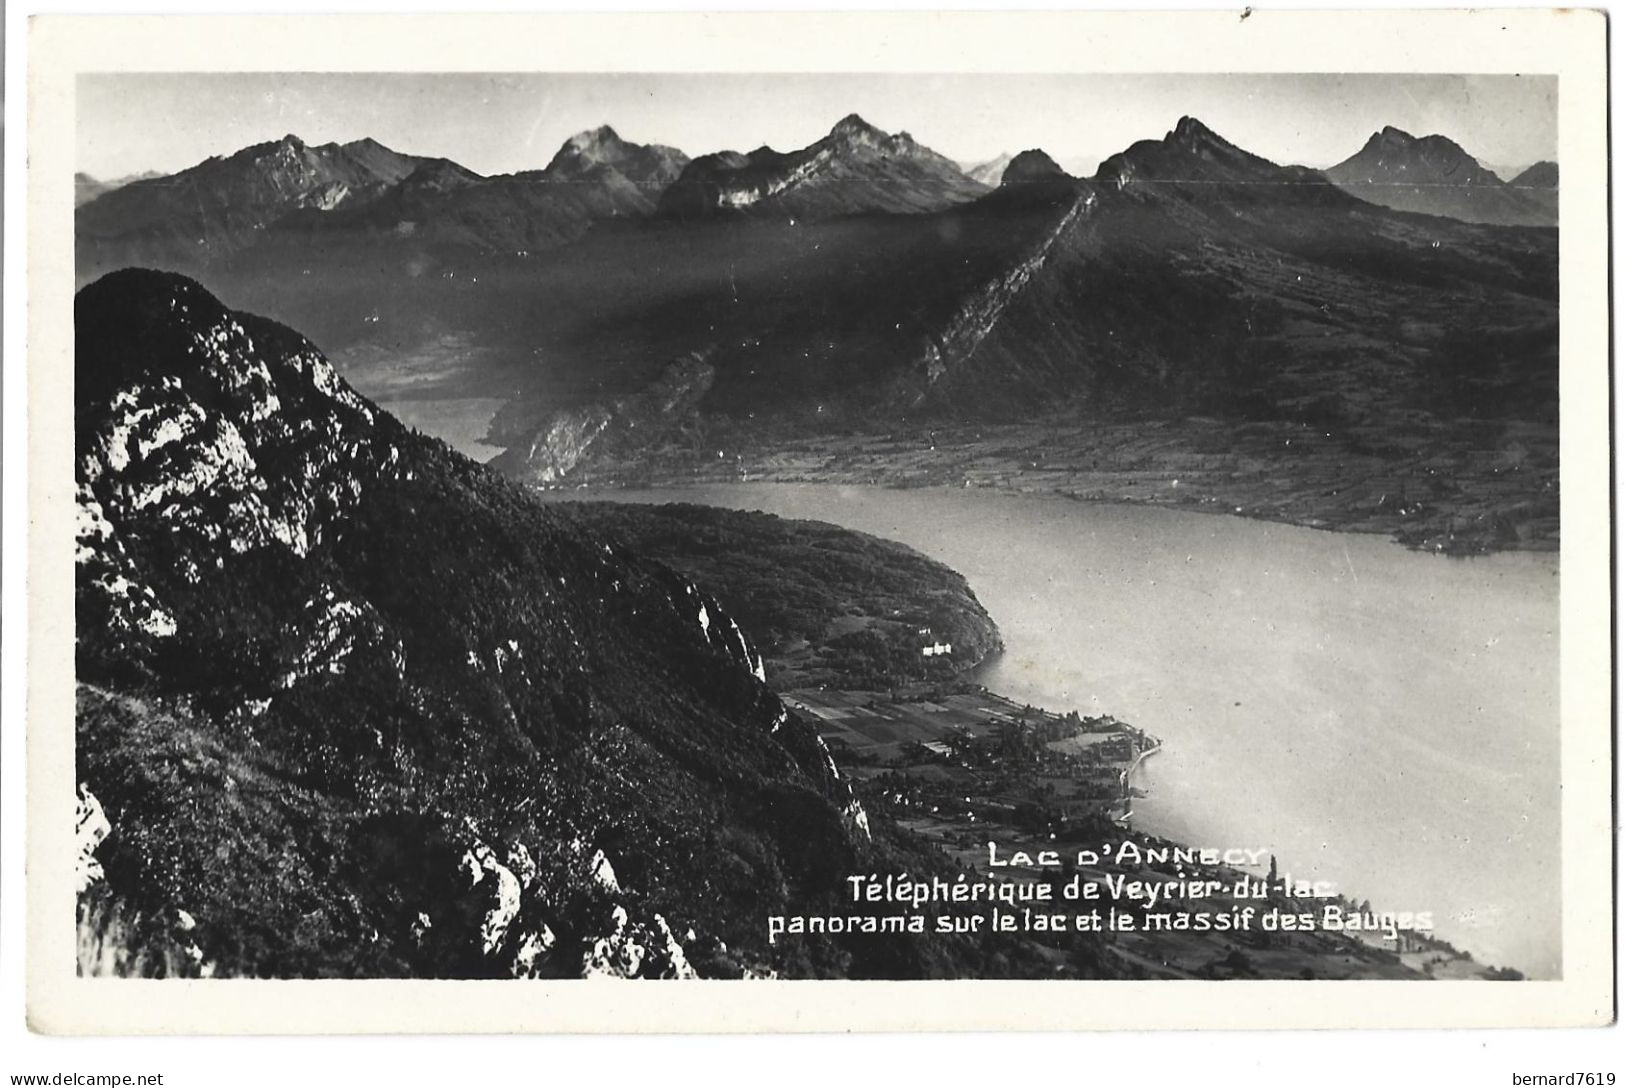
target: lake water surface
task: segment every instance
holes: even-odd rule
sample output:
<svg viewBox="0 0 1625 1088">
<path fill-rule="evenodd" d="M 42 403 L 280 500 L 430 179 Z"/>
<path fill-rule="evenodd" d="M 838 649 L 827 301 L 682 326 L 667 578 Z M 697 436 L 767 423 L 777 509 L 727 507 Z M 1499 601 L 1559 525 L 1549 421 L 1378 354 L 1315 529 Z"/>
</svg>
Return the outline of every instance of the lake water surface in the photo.
<svg viewBox="0 0 1625 1088">
<path fill-rule="evenodd" d="M 1554 555 L 1517 553 L 1461 561 L 1414 552 L 1377 537 L 1323 532 L 1238 518 L 974 490 L 898 490 L 830 485 L 748 484 L 592 495 L 626 501 L 695 502 L 827 521 L 908 544 L 962 572 L 1000 627 L 1008 650 L 977 677 L 993 691 L 1049 709 L 1111 714 L 1162 737 L 1166 747 L 1144 763 L 1139 782 L 1150 794 L 1135 804 L 1135 826 L 1194 845 L 1269 847 L 1285 872 L 1326 880 L 1380 910 L 1431 910 L 1439 933 L 1487 963 L 1512 965 L 1534 978 L 1560 972 L 1558 562 Z"/>
</svg>

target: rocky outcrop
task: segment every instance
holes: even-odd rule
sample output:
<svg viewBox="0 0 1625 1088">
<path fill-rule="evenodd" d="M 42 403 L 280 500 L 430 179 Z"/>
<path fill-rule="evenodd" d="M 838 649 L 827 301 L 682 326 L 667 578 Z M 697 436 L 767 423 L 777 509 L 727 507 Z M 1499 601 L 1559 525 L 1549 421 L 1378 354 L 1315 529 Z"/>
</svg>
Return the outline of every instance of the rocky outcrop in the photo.
<svg viewBox="0 0 1625 1088">
<path fill-rule="evenodd" d="M 620 438 L 649 442 L 691 418 L 715 381 L 715 369 L 699 353 L 668 362 L 654 382 L 639 392 L 604 403 L 590 404 L 546 414 L 532 433 L 509 444 L 509 448 L 490 462 L 492 467 L 517 480 L 540 484 L 557 484 L 598 444 L 610 445 Z M 507 407 L 493 424 L 493 438 L 505 438 L 504 431 L 514 428 L 509 418 L 529 414 L 529 407 L 522 404 Z"/>
<path fill-rule="evenodd" d="M 560 519 L 518 487 L 404 427 L 357 396 L 306 341 L 281 326 L 227 310 L 194 283 L 177 276 L 130 270 L 87 287 L 77 299 L 76 432 L 79 502 L 77 628 L 80 876 L 86 973 L 471 977 L 560 976 L 687 977 L 699 970 L 676 931 L 735 948 L 726 970 L 774 970 L 759 918 L 785 907 L 786 881 L 827 880 L 863 842 L 851 797 L 763 683 L 761 655 L 716 599 L 682 577 Z M 798 820 L 832 830 L 810 851 L 778 799 L 793 798 Z M 652 412 L 671 411 L 692 387 L 682 380 L 647 395 Z M 715 843 L 744 844 L 744 863 Z"/>
<path fill-rule="evenodd" d="M 970 291 L 920 351 L 913 366 L 904 379 L 911 403 L 917 404 L 928 396 L 933 385 L 949 372 L 971 357 L 997 324 L 1014 299 L 1043 267 L 1060 239 L 1096 205 L 1097 196 L 1088 186 L 1069 185 L 1056 221 L 1026 253 L 993 278 Z M 1066 181 L 1064 172 L 1057 175 L 1044 169 L 1037 158 L 1029 158 L 1018 168 L 1021 157 L 1006 172 L 1005 186 L 1016 190 L 1029 183 Z M 1023 156 L 1039 156 L 1048 161 L 1043 152 L 1023 152 Z"/>
</svg>

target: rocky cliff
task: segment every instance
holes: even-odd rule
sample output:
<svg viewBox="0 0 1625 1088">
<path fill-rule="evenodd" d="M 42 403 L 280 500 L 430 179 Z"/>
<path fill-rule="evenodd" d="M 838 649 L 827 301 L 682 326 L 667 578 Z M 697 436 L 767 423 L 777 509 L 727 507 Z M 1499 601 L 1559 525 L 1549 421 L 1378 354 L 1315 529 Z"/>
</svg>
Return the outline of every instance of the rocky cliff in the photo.
<svg viewBox="0 0 1625 1088">
<path fill-rule="evenodd" d="M 87 286 L 76 299 L 77 629 L 81 967 L 86 972 L 303 976 L 684 976 L 816 972 L 819 947 L 768 950 L 761 928 L 766 912 L 835 895 L 840 875 L 868 849 L 867 819 L 812 730 L 790 716 L 763 683 L 761 655 L 715 598 L 680 576 L 549 512 L 511 484 L 405 428 L 354 393 L 309 343 L 283 326 L 230 310 L 182 276 L 129 270 Z"/>
<path fill-rule="evenodd" d="M 557 484 L 594 446 L 657 440 L 691 419 L 716 377 L 703 351 L 669 362 L 653 382 L 634 394 L 612 400 L 556 410 L 523 402 L 508 405 L 492 424 L 492 438 L 509 447 L 491 462 L 492 467 L 515 479 L 542 484 Z"/>
</svg>

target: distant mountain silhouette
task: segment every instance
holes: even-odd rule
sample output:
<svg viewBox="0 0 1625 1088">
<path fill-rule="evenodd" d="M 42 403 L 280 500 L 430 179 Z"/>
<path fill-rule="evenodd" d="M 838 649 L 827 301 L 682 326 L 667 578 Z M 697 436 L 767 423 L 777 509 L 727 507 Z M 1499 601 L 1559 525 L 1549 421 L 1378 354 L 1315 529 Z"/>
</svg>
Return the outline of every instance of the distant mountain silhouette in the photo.
<svg viewBox="0 0 1625 1088">
<path fill-rule="evenodd" d="M 1532 165 L 1514 177 L 1509 183 L 1513 187 L 1519 189 L 1557 189 L 1559 184 L 1559 173 L 1557 163 L 1549 161 L 1541 161 Z"/>
<path fill-rule="evenodd" d="M 1361 151 L 1326 171 L 1326 176 L 1346 191 L 1365 200 L 1400 210 L 1446 216 L 1464 221 L 1509 225 L 1553 225 L 1555 212 L 1506 183 L 1446 136 L 1432 135 L 1418 138 L 1390 126 L 1372 135 Z"/>
<path fill-rule="evenodd" d="M 74 176 L 75 186 L 75 204 L 76 208 L 108 192 L 128 185 L 134 182 L 160 176 L 156 171 L 148 171 L 104 181 L 82 172 L 76 172 Z"/>
<path fill-rule="evenodd" d="M 1008 153 L 1002 153 L 991 159 L 964 167 L 963 171 L 969 177 L 985 185 L 996 186 L 1002 179 L 1006 168 L 1014 157 Z"/>
</svg>

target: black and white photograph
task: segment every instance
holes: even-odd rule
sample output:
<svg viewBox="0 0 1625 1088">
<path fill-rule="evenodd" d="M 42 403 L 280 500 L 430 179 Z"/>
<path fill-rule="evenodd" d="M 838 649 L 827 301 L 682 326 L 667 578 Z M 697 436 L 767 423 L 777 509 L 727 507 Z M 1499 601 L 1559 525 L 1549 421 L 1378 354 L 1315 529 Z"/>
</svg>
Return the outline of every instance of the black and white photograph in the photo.
<svg viewBox="0 0 1625 1088">
<path fill-rule="evenodd" d="M 1352 1001 L 1357 981 L 1438 1010 L 1583 982 L 1603 1002 L 1565 1022 L 1606 1019 L 1608 816 L 1608 507 L 1576 472 L 1606 475 L 1606 326 L 1575 301 L 1562 258 L 1605 227 L 1597 160 L 1566 157 L 1560 114 L 1601 131 L 1605 99 L 1579 100 L 1556 68 L 1116 70 L 1081 52 L 1073 70 L 840 70 L 443 67 L 428 49 L 399 69 L 115 67 L 74 69 L 54 209 L 62 317 L 54 503 L 72 519 L 71 597 L 50 601 L 72 802 L 29 808 L 72 851 L 71 889 L 48 900 L 73 962 L 30 965 L 82 983 L 146 979 L 202 998 L 227 980 L 543 981 L 565 1003 L 583 979 L 733 981 L 732 1002 L 780 982 L 1019 982 L 1156 996 L 1195 982 L 1212 1009 L 1272 982 Z"/>
</svg>

